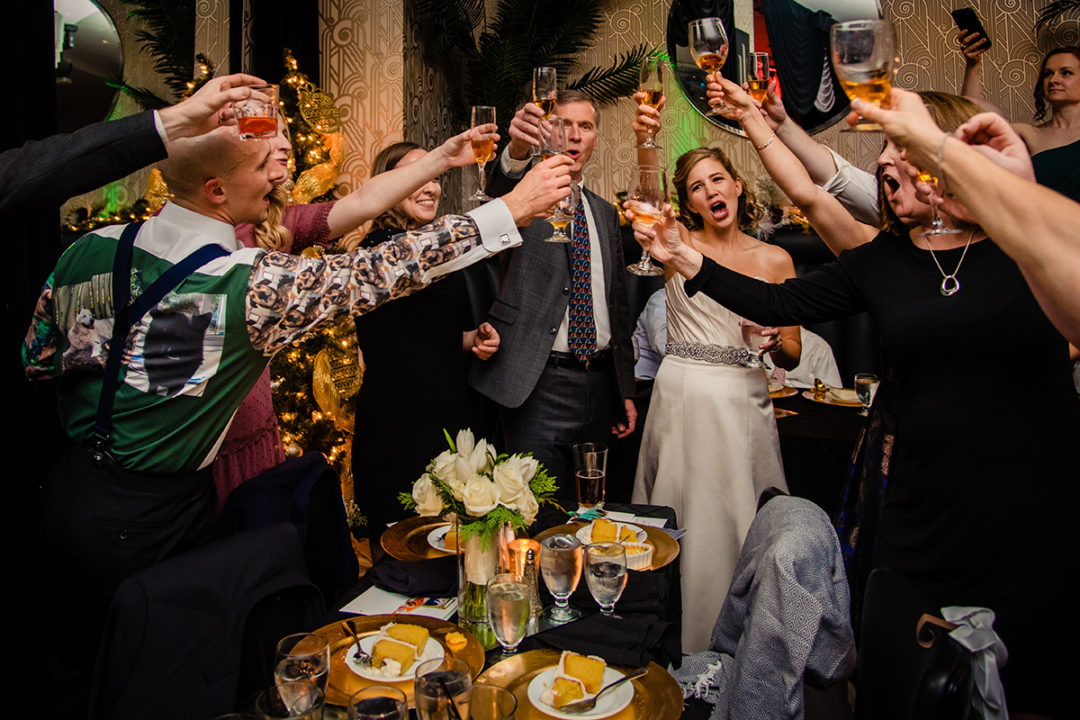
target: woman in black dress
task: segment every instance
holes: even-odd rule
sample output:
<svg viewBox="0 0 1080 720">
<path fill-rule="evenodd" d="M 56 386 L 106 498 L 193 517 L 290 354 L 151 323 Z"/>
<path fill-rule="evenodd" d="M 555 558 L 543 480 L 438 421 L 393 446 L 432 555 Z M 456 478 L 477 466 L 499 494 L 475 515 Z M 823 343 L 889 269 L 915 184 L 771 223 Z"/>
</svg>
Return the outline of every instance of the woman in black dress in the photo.
<svg viewBox="0 0 1080 720">
<path fill-rule="evenodd" d="M 358 342 L 366 367 L 357 402 L 352 461 L 356 503 L 367 517 L 369 537 L 376 543 L 388 523 L 406 516 L 397 498 L 398 492 L 410 490 L 413 482 L 423 473 L 428 462 L 446 448 L 444 428 L 454 437 L 458 429 L 473 425 L 475 398 L 465 379 L 471 356 L 485 360 L 498 349 L 498 335 L 487 322 L 478 327 L 472 318 L 463 273 L 452 273 L 423 291 L 391 302 L 378 312 L 355 318 Z M 360 244 L 368 248 L 378 245 L 397 233 L 429 223 L 437 216 L 441 189 L 436 177 L 372 223 L 372 229 Z M 372 176 L 417 161 L 427 152 L 414 143 L 398 142 L 383 149 L 375 158 Z"/>
<path fill-rule="evenodd" d="M 947 225 L 962 230 L 956 235 L 921 236 L 932 220 L 931 207 L 915 198 L 914 171 L 890 141 L 878 159 L 879 189 L 885 217 L 884 229 L 871 241 L 840 255 L 836 263 L 776 286 L 743 276 L 700 256 L 682 242 L 672 214 L 651 229 L 634 226 L 638 238 L 662 261 L 687 276 L 687 294 L 701 291 L 737 313 L 765 325 L 804 324 L 868 311 L 877 323 L 887 361 L 895 375 L 896 430 L 887 491 L 872 561 L 899 573 L 946 605 L 986 606 L 997 613 L 995 628 L 1009 648 L 1009 661 L 1002 674 L 1010 711 L 1066 717 L 1066 669 L 1055 649 L 1066 639 L 1047 631 L 1045 619 L 1065 592 L 1069 569 L 1056 554 L 1071 545 L 1071 517 L 1075 503 L 1075 440 L 1080 430 L 1080 406 L 1072 390 L 1066 342 L 1042 312 L 1018 268 L 979 228 L 942 215 Z M 731 115 L 739 119 L 774 180 L 801 206 L 819 233 L 876 233 L 852 219 L 830 195 L 814 186 L 802 166 L 781 143 L 773 142 L 752 100 L 738 87 L 721 79 Z M 979 110 L 959 97 L 920 93 L 940 127 L 948 132 Z"/>
</svg>

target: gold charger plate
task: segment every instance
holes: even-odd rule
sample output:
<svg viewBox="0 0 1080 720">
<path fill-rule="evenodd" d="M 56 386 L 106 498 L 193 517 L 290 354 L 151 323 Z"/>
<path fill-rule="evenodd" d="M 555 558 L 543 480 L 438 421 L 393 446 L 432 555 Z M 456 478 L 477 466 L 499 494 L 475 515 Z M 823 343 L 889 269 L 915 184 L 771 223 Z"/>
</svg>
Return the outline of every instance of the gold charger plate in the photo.
<svg viewBox="0 0 1080 720">
<path fill-rule="evenodd" d="M 455 553 L 437 550 L 428 543 L 427 536 L 435 527 L 450 525 L 448 521 L 435 517 L 412 516 L 396 523 L 383 532 L 381 542 L 383 549 L 394 558 L 403 561 L 417 561 L 450 556 Z"/>
<path fill-rule="evenodd" d="M 770 391 L 770 397 L 773 399 L 780 399 L 790 397 L 799 393 L 798 389 L 790 386 L 784 386 L 775 391 Z"/>
<path fill-rule="evenodd" d="M 446 655 L 464 660 L 471 669 L 474 677 L 482 670 L 484 662 L 484 650 L 479 641 L 469 632 L 450 622 L 430 617 L 397 614 L 389 615 L 354 616 L 352 620 L 357 633 L 361 638 L 378 632 L 383 625 L 392 622 L 413 624 L 428 628 L 431 637 L 442 645 Z M 328 639 L 331 655 L 330 671 L 326 693 L 326 701 L 331 704 L 345 706 L 351 696 L 363 688 L 379 684 L 398 687 L 406 694 L 409 704 L 413 704 L 413 679 L 394 681 L 389 679 L 371 680 L 362 677 L 347 667 L 345 659 L 347 652 L 355 644 L 340 622 L 335 622 L 315 631 Z M 463 633 L 468 642 L 464 648 L 455 652 L 447 647 L 445 640 L 447 634 L 454 631 Z"/>
<path fill-rule="evenodd" d="M 518 702 L 516 720 L 544 719 L 551 717 L 532 705 L 528 697 L 528 687 L 530 682 L 543 671 L 558 664 L 561 652 L 553 649 L 541 649 L 518 654 L 497 663 L 486 670 L 475 682 L 504 687 L 514 694 Z M 662 720 L 680 718 L 683 708 L 683 697 L 680 687 L 667 671 L 655 663 L 650 663 L 648 674 L 632 681 L 635 694 L 629 705 L 617 713 L 609 716 L 608 720 Z M 625 673 L 632 668 L 624 666 L 611 666 Z"/>
<path fill-rule="evenodd" d="M 828 393 L 822 396 L 816 396 L 812 390 L 804 390 L 801 395 L 807 399 L 818 403 L 843 407 L 849 407 L 860 408 L 863 406 L 857 401 L 852 402 L 848 401 L 840 400 Z"/>
<path fill-rule="evenodd" d="M 646 541 L 654 547 L 653 560 L 647 570 L 657 570 L 669 564 L 679 555 L 680 545 L 673 537 L 659 528 L 644 525 L 640 525 L 647 533 Z M 539 541 L 554 534 L 574 534 L 582 525 L 587 524 L 583 520 L 553 527 L 538 534 L 533 539 Z"/>
</svg>

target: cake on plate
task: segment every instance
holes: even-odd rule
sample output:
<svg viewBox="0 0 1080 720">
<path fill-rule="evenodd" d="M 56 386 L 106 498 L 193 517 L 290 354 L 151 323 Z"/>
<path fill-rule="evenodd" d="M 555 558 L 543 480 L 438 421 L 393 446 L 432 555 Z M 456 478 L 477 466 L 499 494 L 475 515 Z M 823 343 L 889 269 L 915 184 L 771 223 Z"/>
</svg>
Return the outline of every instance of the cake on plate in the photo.
<svg viewBox="0 0 1080 720">
<path fill-rule="evenodd" d="M 606 666 L 605 660 L 595 656 L 587 656 L 569 651 L 563 651 L 551 688 L 543 693 L 543 700 L 556 709 L 560 708 L 570 703 L 596 694 L 603 686 L 603 677 Z"/>
<path fill-rule="evenodd" d="M 391 623 L 381 628 L 377 639 L 372 648 L 372 667 L 397 675 L 405 673 L 422 654 L 429 639 L 429 630 L 421 626 L 403 623 Z"/>
</svg>

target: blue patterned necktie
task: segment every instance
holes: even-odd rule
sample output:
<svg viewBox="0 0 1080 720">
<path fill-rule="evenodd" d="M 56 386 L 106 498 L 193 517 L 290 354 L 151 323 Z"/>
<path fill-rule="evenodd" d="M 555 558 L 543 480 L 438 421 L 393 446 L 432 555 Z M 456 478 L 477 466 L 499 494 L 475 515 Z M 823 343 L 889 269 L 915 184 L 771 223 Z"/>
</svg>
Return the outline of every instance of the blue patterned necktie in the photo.
<svg viewBox="0 0 1080 720">
<path fill-rule="evenodd" d="M 596 329 L 594 319 L 591 276 L 591 252 L 588 229 L 582 198 L 579 194 L 574 217 L 571 248 L 571 274 L 569 308 L 568 343 L 570 350 L 578 360 L 584 362 L 596 352 Z"/>
</svg>

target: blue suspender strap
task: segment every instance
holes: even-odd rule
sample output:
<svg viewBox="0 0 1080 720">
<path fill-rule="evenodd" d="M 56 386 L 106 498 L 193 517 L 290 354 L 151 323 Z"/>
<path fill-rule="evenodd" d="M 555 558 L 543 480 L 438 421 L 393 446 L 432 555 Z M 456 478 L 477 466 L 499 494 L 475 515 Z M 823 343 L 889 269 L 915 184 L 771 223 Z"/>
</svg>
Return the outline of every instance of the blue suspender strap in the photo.
<svg viewBox="0 0 1080 720">
<path fill-rule="evenodd" d="M 105 369 L 91 444 L 91 453 L 98 462 L 109 456 L 110 426 L 123 351 L 129 331 L 151 309 L 195 270 L 214 259 L 228 255 L 229 251 L 216 244 L 202 246 L 159 276 L 142 295 L 132 301 L 130 297 L 130 275 L 134 241 L 142 222 L 129 224 L 124 230 L 117 245 L 112 277 L 115 316 L 112 337 Z"/>
</svg>

